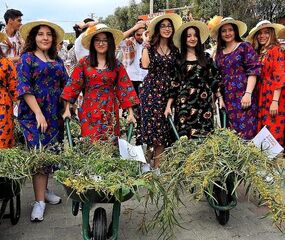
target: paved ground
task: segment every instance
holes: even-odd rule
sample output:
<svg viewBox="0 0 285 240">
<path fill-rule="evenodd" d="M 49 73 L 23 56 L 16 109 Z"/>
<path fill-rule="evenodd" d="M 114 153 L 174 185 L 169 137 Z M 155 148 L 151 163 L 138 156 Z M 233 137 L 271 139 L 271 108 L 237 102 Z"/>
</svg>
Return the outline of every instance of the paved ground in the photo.
<svg viewBox="0 0 285 240">
<path fill-rule="evenodd" d="M 231 210 L 230 221 L 226 226 L 220 226 L 216 220 L 214 213 L 206 201 L 201 201 L 197 203 L 187 202 L 187 208 L 181 208 L 181 212 L 183 219 L 182 224 L 186 229 L 177 228 L 175 236 L 180 240 L 229 240 L 227 239 L 242 240 L 248 239 L 255 240 L 284 240 L 285 236 L 280 233 L 276 227 L 273 226 L 269 219 L 259 219 L 266 212 L 266 208 L 257 207 L 253 202 L 249 202 L 246 198 L 240 197 L 237 207 Z M 30 182 L 25 184 L 22 194 L 22 209 L 20 221 L 17 225 L 12 226 L 8 219 L 4 219 L 0 227 L 0 240 L 9 240 L 13 239 L 20 240 L 77 240 L 81 239 L 81 218 L 80 214 L 75 217 L 71 214 L 71 201 L 67 199 L 62 187 L 51 179 L 51 188 L 59 193 L 63 198 L 63 203 L 55 206 L 47 205 L 44 223 L 31 223 L 29 220 L 31 207 L 30 204 L 33 199 L 32 187 Z M 138 227 L 143 215 L 143 207 L 137 201 L 133 199 L 123 203 L 120 221 L 120 240 L 154 240 L 159 237 L 156 231 L 152 231 L 147 234 L 138 231 Z M 102 205 L 106 208 L 110 219 L 110 204 Z M 151 208 L 146 216 L 151 216 L 152 212 Z M 241 188 L 238 192 L 242 192 Z"/>
</svg>

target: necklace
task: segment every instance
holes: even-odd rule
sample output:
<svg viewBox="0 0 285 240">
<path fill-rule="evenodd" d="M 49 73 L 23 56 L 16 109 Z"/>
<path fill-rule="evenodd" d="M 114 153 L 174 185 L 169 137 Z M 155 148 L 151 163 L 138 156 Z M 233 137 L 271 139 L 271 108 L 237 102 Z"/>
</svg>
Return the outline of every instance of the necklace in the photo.
<svg viewBox="0 0 285 240">
<path fill-rule="evenodd" d="M 166 56 L 169 54 L 169 49 L 167 47 L 166 52 L 164 52 L 160 44 L 159 47 L 163 55 Z"/>
<path fill-rule="evenodd" d="M 236 41 L 235 44 L 232 46 L 234 47 L 232 47 L 228 50 L 226 50 L 226 47 L 224 50 L 225 54 L 231 53 L 232 52 L 237 48 L 238 44 Z"/>
</svg>

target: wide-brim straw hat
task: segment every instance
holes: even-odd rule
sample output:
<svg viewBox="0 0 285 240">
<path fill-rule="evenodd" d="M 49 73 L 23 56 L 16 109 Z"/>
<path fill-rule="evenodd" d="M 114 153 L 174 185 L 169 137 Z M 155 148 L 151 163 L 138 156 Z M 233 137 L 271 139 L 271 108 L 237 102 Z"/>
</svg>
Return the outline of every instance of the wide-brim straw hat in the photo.
<svg viewBox="0 0 285 240">
<path fill-rule="evenodd" d="M 239 34 L 241 38 L 244 34 L 245 34 L 247 30 L 247 26 L 244 22 L 237 20 L 236 20 L 231 17 L 225 17 L 227 18 L 222 18 L 220 22 L 215 26 L 212 27 L 210 31 L 210 34 L 212 38 L 217 39 L 219 30 L 223 25 L 228 24 L 235 24 L 238 28 Z"/>
<path fill-rule="evenodd" d="M 285 39 L 285 27 L 282 29 L 281 29 L 277 35 L 278 38 L 281 39 Z"/>
<path fill-rule="evenodd" d="M 174 43 L 177 48 L 180 48 L 181 46 L 181 36 L 184 30 L 190 27 L 196 27 L 199 29 L 201 42 L 202 44 L 208 39 L 209 35 L 209 30 L 206 24 L 200 21 L 193 20 L 193 21 L 188 22 L 181 25 L 179 29 L 175 32 L 173 39 Z"/>
<path fill-rule="evenodd" d="M 246 39 L 249 42 L 253 42 L 254 35 L 260 30 L 266 28 L 273 28 L 275 32 L 276 36 L 278 35 L 279 31 L 285 28 L 282 24 L 272 23 L 270 21 L 266 20 L 261 20 L 263 21 L 258 22 L 256 26 L 249 32 L 249 34 Z"/>
<path fill-rule="evenodd" d="M 115 44 L 117 47 L 124 38 L 123 32 L 119 30 L 111 28 L 104 24 L 102 24 L 100 23 L 88 28 L 83 34 L 84 34 L 81 41 L 83 47 L 89 50 L 91 40 L 93 36 L 99 33 L 106 32 L 108 32 L 112 34 L 115 42 Z"/>
<path fill-rule="evenodd" d="M 48 26 L 54 30 L 56 34 L 56 42 L 59 43 L 63 41 L 65 32 L 64 31 L 60 26 L 47 20 L 43 19 L 39 19 L 39 20 L 32 21 L 25 24 L 21 26 L 20 30 L 19 30 L 22 37 L 26 42 L 26 40 L 30 32 L 33 28 L 41 25 L 45 25 Z"/>
<path fill-rule="evenodd" d="M 182 24 L 182 19 L 178 14 L 172 13 L 167 14 L 161 15 L 156 17 L 151 20 L 148 27 L 149 35 L 151 37 L 153 36 L 155 29 L 156 24 L 162 20 L 166 19 L 170 19 L 172 21 L 174 28 L 175 31 L 179 30 L 178 29 Z"/>
<path fill-rule="evenodd" d="M 7 37 L 6 36 L 4 33 L 0 32 L 0 42 L 4 42 L 2 41 L 6 40 Z"/>
</svg>

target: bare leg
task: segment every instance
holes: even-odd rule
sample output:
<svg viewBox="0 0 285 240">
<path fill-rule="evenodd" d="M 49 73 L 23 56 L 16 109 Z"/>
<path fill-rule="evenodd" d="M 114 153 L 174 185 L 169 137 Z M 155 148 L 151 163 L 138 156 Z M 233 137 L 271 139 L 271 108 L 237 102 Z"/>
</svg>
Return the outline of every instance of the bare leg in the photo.
<svg viewBox="0 0 285 240">
<path fill-rule="evenodd" d="M 156 145 L 154 149 L 154 168 L 159 168 L 160 166 L 161 154 L 162 154 L 164 150 L 164 146 L 162 145 Z"/>
<path fill-rule="evenodd" d="M 47 185 L 48 179 L 48 175 L 46 175 L 38 173 L 39 174 L 34 175 L 33 178 L 33 183 L 35 198 L 36 201 L 44 201 L 45 199 L 44 193 L 45 193 Z"/>
</svg>

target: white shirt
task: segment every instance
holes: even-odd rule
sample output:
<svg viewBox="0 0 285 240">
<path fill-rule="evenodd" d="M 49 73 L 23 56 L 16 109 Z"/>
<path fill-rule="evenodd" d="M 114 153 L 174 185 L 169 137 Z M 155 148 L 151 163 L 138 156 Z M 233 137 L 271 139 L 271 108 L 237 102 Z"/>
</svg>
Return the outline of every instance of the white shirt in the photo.
<svg viewBox="0 0 285 240">
<path fill-rule="evenodd" d="M 75 41 L 74 45 L 75 53 L 77 61 L 78 61 L 82 58 L 88 55 L 89 55 L 89 50 L 88 50 L 84 48 L 81 42 L 83 36 L 83 32 Z"/>
</svg>

